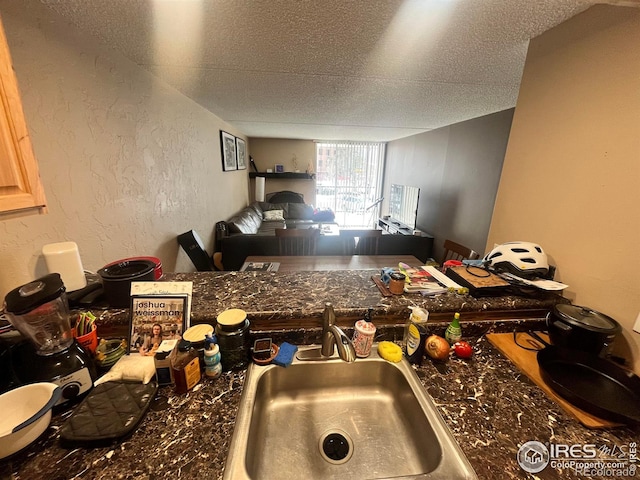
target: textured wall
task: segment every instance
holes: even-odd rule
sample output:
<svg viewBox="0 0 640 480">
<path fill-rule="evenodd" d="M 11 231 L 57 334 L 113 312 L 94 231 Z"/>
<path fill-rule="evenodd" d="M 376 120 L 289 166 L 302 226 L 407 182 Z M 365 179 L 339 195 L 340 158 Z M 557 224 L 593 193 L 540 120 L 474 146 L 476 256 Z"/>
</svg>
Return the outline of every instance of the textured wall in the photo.
<svg viewBox="0 0 640 480">
<path fill-rule="evenodd" d="M 228 217 L 248 203 L 248 170 L 222 173 L 219 137 L 220 128 L 240 137 L 240 132 L 116 53 L 102 48 L 90 38 L 79 36 L 72 26 L 45 10 L 35 1 L 1 0 L 0 7 L 24 104 L 24 109 L 48 202 L 49 214 L 0 220 L 0 294 L 3 298 L 7 291 L 47 272 L 41 253 L 42 246 L 48 243 L 70 240 L 77 241 L 85 269 L 96 271 L 107 262 L 134 255 L 152 255 L 160 258 L 166 271 L 191 271 L 194 267 L 175 241 L 178 234 L 193 228 L 200 234 L 208 251 L 212 254 L 214 222 Z"/>
<path fill-rule="evenodd" d="M 305 172 L 310 164 L 315 172 L 316 144 L 311 140 L 280 139 L 266 138 L 252 138 L 250 139 L 251 147 L 251 154 L 259 171 L 263 172 L 269 168 L 274 169 L 274 164 L 282 164 L 286 172 L 292 172 L 297 169 L 301 172 Z M 290 190 L 303 194 L 306 203 L 315 205 L 315 181 L 310 180 L 272 179 L 267 179 L 265 185 L 265 192 L 269 193 L 284 190 Z M 252 180 L 252 199 L 255 187 Z M 297 167 L 294 163 L 294 156 Z"/>
<path fill-rule="evenodd" d="M 640 272 L 637 252 L 640 241 L 640 188 L 640 49 L 640 9 L 605 6 L 594 7 L 533 40 L 528 53 L 487 245 L 521 239 L 535 241 L 542 245 L 555 263 L 559 280 L 571 285 L 564 293 L 578 305 L 585 305 L 612 316 L 624 326 L 624 338 L 617 342 L 617 353 L 635 360 L 635 370 L 640 373 L 640 335 L 632 332 L 632 326 L 640 310 Z"/>
<path fill-rule="evenodd" d="M 420 198 L 418 211 L 417 228 L 435 236 L 434 257 L 439 260 L 443 253 L 442 243 L 447 238 L 467 246 L 483 254 L 492 214 L 513 113 L 512 109 L 390 142 L 387 147 L 387 157 L 385 173 L 385 199 L 382 210 L 383 215 L 388 212 L 388 198 L 390 185 L 394 183 L 420 187 Z"/>
</svg>

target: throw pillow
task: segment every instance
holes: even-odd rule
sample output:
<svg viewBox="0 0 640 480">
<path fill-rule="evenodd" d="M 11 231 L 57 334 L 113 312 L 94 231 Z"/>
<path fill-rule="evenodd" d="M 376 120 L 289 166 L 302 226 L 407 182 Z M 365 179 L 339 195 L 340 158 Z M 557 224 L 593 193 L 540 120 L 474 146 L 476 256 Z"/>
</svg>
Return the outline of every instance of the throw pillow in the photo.
<svg viewBox="0 0 640 480">
<path fill-rule="evenodd" d="M 263 219 L 266 221 L 284 221 L 283 212 L 283 210 L 269 210 L 263 212 Z"/>
</svg>

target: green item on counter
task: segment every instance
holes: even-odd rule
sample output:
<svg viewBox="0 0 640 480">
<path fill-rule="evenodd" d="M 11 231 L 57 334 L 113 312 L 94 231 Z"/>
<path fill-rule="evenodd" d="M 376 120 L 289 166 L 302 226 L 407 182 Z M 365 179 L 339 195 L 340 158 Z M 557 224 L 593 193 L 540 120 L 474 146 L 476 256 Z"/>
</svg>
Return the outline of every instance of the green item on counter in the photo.
<svg viewBox="0 0 640 480">
<path fill-rule="evenodd" d="M 76 328 L 76 336 L 82 336 L 89 333 L 93 330 L 93 324 L 95 323 L 96 317 L 90 312 L 80 312 L 77 319 Z"/>
<path fill-rule="evenodd" d="M 451 345 L 458 341 L 462 338 L 462 332 L 461 327 L 459 322 L 460 314 L 456 312 L 452 321 L 447 328 L 445 333 L 445 337 L 449 344 Z"/>
</svg>

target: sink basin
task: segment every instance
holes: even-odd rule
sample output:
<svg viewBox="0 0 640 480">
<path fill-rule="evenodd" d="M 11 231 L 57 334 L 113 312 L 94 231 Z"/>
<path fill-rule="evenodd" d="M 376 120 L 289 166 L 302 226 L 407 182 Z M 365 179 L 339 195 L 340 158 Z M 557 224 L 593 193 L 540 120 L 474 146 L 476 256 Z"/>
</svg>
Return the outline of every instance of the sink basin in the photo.
<svg viewBox="0 0 640 480">
<path fill-rule="evenodd" d="M 409 479 L 472 479 L 477 477 L 409 363 L 404 359 L 399 363 L 390 363 L 378 356 L 375 344 L 370 357 L 347 363 L 337 357 L 324 360 L 299 360 L 315 347 L 302 347 L 290 367 L 251 365 L 248 370 L 223 479 L 312 478 L 316 480 L 335 478 L 364 479 L 400 478 Z"/>
</svg>

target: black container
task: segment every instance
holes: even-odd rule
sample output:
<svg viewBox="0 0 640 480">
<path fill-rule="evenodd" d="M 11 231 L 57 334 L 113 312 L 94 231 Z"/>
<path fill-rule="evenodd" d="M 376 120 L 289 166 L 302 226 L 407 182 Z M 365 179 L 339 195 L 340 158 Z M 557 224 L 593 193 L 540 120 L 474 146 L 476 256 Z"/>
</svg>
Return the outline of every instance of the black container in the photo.
<svg viewBox="0 0 640 480">
<path fill-rule="evenodd" d="M 615 338 L 622 330 L 620 324 L 608 316 L 586 307 L 566 304 L 560 304 L 555 306 L 553 311 L 547 315 L 547 324 L 550 340 L 553 345 L 592 353 L 602 357 L 609 355 Z"/>
<path fill-rule="evenodd" d="M 250 323 L 244 311 L 239 309 L 230 309 L 221 313 L 217 318 L 217 323 L 215 327 L 215 332 L 218 342 L 221 358 L 221 363 L 223 371 L 228 371 L 247 367 L 249 362 L 250 342 L 249 331 Z"/>
<path fill-rule="evenodd" d="M 132 281 L 154 281 L 156 264 L 148 260 L 131 260 L 105 266 L 97 272 L 102 280 L 105 298 L 111 307 L 118 308 L 125 308 L 130 306 L 130 291 Z"/>
</svg>

